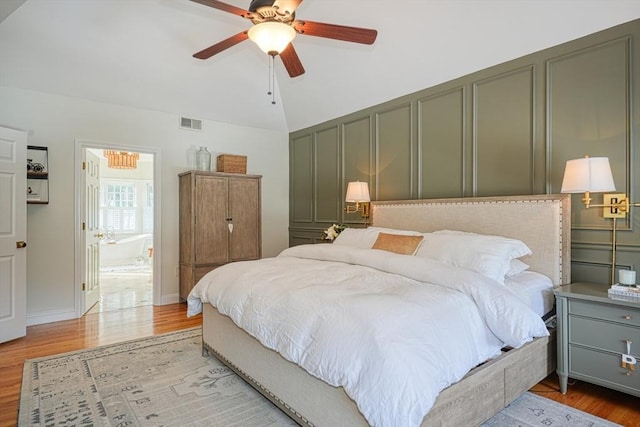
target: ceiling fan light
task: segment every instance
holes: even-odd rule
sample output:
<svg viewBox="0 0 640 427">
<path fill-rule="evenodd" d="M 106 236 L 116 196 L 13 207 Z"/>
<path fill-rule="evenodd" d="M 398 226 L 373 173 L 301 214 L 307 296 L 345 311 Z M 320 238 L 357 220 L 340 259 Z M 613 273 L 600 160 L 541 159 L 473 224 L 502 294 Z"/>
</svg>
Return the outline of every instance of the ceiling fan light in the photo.
<svg viewBox="0 0 640 427">
<path fill-rule="evenodd" d="M 277 22 L 263 22 L 255 25 L 248 30 L 248 36 L 252 41 L 256 43 L 261 50 L 270 55 L 274 56 L 281 53 L 296 36 L 296 31 L 289 25 Z"/>
</svg>

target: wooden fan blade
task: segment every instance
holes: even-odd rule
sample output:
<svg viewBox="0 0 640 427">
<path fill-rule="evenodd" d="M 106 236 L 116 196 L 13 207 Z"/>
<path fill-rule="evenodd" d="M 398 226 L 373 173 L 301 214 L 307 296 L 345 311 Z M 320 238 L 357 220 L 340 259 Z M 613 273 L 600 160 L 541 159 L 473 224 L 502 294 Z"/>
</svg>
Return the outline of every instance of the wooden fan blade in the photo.
<svg viewBox="0 0 640 427">
<path fill-rule="evenodd" d="M 209 47 L 193 55 L 193 57 L 200 59 L 207 59 L 247 39 L 248 39 L 248 31 L 243 31 Z"/>
<path fill-rule="evenodd" d="M 300 34 L 320 37 L 365 44 L 373 44 L 377 36 L 377 30 L 353 27 L 331 24 L 309 21 L 294 21 L 294 29 Z"/>
<path fill-rule="evenodd" d="M 249 11 L 242 9 L 237 7 L 220 1 L 214 0 L 191 0 L 197 3 L 201 4 L 236 15 L 243 17 L 243 18 L 249 15 Z"/>
<path fill-rule="evenodd" d="M 280 13 L 288 12 L 292 15 L 303 0 L 274 0 L 273 7 L 277 8 Z"/>
<path fill-rule="evenodd" d="M 279 55 L 290 77 L 294 78 L 305 73 L 303 66 L 294 48 L 292 43 L 289 44 Z"/>
</svg>

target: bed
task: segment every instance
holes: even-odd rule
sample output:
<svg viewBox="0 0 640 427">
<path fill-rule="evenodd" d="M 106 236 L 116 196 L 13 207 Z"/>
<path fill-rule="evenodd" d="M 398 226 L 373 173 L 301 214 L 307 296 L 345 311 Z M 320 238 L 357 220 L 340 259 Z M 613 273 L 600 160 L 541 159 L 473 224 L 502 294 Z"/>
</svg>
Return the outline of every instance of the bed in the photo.
<svg viewBox="0 0 640 427">
<path fill-rule="evenodd" d="M 523 242 L 531 249 L 531 254 L 520 258 L 529 265 L 529 270 L 540 273 L 549 278 L 554 286 L 570 282 L 570 195 L 541 195 L 537 196 L 521 196 L 372 202 L 372 227 L 429 233 L 445 230 L 501 236 Z M 201 308 L 203 315 L 203 353 L 212 354 L 232 369 L 301 425 L 316 426 L 363 426 L 370 425 L 343 387 L 329 385 L 265 346 L 210 304 L 203 304 Z M 469 371 L 463 378 L 441 391 L 419 425 L 478 425 L 492 416 L 555 369 L 555 337 L 552 333 L 532 340 L 516 348 L 502 346 L 499 356 L 493 357 Z M 189 304 L 200 299 L 190 296 Z"/>
</svg>

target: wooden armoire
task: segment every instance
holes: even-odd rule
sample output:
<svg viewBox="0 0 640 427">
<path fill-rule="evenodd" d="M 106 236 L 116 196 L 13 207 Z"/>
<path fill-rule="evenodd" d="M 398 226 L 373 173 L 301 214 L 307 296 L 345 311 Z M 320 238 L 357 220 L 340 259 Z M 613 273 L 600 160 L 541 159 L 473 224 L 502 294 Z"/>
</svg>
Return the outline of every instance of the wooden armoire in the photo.
<svg viewBox="0 0 640 427">
<path fill-rule="evenodd" d="M 186 299 L 192 288 L 206 273 L 224 264 L 235 261 L 260 259 L 261 255 L 261 175 L 251 175 L 196 171 L 179 174 L 179 294 L 181 299 Z"/>
</svg>

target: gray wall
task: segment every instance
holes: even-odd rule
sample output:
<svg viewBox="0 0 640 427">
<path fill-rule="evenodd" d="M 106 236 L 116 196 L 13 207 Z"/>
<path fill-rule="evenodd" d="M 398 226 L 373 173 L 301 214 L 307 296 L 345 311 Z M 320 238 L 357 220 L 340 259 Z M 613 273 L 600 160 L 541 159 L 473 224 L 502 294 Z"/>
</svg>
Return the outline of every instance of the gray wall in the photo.
<svg viewBox="0 0 640 427">
<path fill-rule="evenodd" d="M 640 21 L 636 20 L 577 40 L 538 52 L 290 134 L 290 224 L 289 241 L 291 245 L 316 242 L 322 238 L 322 230 L 332 223 L 345 223 L 355 227 L 364 225 L 358 214 L 344 214 L 344 198 L 347 182 L 357 180 L 369 182 L 373 200 L 559 193 L 566 160 L 587 155 L 609 157 L 618 191 L 630 194 L 632 201 L 640 201 L 640 149 L 638 139 L 640 128 L 640 70 Z M 612 220 L 604 219 L 600 208 L 585 209 L 581 202 L 582 195 L 574 195 L 572 210 L 572 279 L 605 283 L 609 282 Z M 625 220 L 618 220 L 617 266 L 640 270 L 640 207 L 635 207 Z M 593 203 L 601 203 L 602 196 L 595 193 Z"/>
<path fill-rule="evenodd" d="M 178 302 L 178 174 L 195 167 L 195 150 L 205 145 L 213 155 L 224 153 L 248 155 L 248 173 L 262 175 L 263 256 L 274 256 L 289 245 L 286 233 L 288 223 L 287 160 L 281 155 L 287 148 L 287 133 L 204 120 L 202 132 L 179 129 L 179 116 L 158 111 L 146 110 L 14 88 L 0 87 L 0 125 L 28 131 L 28 144 L 49 147 L 49 205 L 27 205 L 27 325 L 77 318 L 79 283 L 75 283 L 75 270 L 79 267 L 75 259 L 76 201 L 74 172 L 80 160 L 74 158 L 77 139 L 107 145 L 125 145 L 152 149 L 160 152 L 161 181 L 155 183 L 157 194 L 161 199 L 161 239 L 160 256 L 156 258 L 161 267 L 161 288 L 159 298 L 162 304 Z"/>
</svg>

